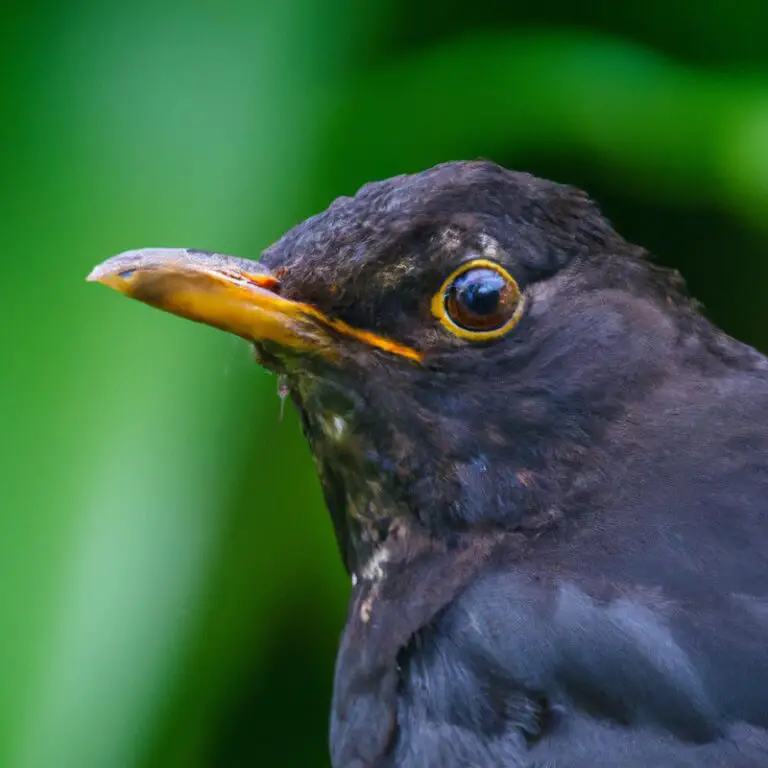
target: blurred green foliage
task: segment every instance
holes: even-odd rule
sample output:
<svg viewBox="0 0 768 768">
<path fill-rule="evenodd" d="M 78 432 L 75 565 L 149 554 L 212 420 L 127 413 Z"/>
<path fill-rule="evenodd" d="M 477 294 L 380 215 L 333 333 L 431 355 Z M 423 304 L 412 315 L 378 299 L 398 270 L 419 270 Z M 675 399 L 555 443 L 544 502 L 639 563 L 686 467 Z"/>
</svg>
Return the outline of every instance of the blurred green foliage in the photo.
<svg viewBox="0 0 768 768">
<path fill-rule="evenodd" d="M 83 281 L 90 266 L 117 251 L 147 245 L 188 245 L 253 257 L 287 227 L 370 179 L 416 170 L 443 160 L 481 156 L 587 188 L 625 234 L 683 270 L 716 321 L 749 342 L 766 347 L 768 168 L 768 5 L 761 0 L 622 3 L 526 3 L 353 0 L 235 0 L 229 3 L 20 0 L 5 5 L 0 33 L 3 280 L 2 514 L 0 528 L 0 767 L 9 768 L 94 768 L 327 765 L 325 738 L 334 652 L 348 588 L 294 413 L 280 421 L 274 381 L 252 365 L 244 343 L 134 304 Z"/>
</svg>

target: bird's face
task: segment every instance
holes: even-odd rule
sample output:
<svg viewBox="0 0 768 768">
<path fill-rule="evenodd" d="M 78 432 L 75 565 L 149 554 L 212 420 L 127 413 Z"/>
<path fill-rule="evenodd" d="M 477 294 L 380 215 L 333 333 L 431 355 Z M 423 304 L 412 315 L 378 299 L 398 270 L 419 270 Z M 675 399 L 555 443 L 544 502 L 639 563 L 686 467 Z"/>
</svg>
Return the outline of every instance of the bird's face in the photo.
<svg viewBox="0 0 768 768">
<path fill-rule="evenodd" d="M 555 514 L 561 486 L 586 460 L 597 435 L 660 368 L 663 348 L 674 342 L 676 324 L 664 308 L 677 299 L 674 284 L 651 270 L 638 251 L 616 235 L 581 192 L 482 162 L 445 164 L 423 173 L 369 185 L 291 230 L 256 262 L 199 251 L 150 249 L 122 254 L 95 268 L 90 278 L 164 310 L 235 333 L 253 343 L 258 362 L 280 375 L 300 411 L 347 567 L 357 572 L 397 519 L 453 535 L 474 527 L 537 528 Z M 557 478 L 549 471 L 554 461 L 561 462 Z"/>
</svg>

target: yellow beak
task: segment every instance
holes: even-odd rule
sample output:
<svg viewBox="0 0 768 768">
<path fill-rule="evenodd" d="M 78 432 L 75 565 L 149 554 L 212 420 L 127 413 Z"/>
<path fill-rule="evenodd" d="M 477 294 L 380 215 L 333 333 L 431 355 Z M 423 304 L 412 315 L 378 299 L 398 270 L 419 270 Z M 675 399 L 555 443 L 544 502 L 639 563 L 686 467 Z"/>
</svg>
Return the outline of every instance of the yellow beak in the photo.
<svg viewBox="0 0 768 768">
<path fill-rule="evenodd" d="M 311 305 L 280 297 L 280 280 L 262 265 L 248 260 L 190 249 L 149 249 L 124 252 L 95 267 L 87 279 L 102 283 L 128 296 L 173 314 L 227 331 L 252 342 L 271 342 L 287 350 L 333 357 L 341 336 L 351 337 L 377 348 L 418 362 L 422 356 L 416 350 L 372 333 L 354 328 L 340 320 L 328 317 Z"/>
</svg>

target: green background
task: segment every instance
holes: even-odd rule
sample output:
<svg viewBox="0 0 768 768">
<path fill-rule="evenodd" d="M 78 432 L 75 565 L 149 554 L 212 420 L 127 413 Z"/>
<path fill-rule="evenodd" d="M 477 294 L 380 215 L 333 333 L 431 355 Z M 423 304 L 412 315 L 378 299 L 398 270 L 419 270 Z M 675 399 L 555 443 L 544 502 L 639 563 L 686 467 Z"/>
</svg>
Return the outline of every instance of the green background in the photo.
<svg viewBox="0 0 768 768">
<path fill-rule="evenodd" d="M 184 245 L 254 257 L 286 228 L 371 179 L 423 168 L 444 160 L 482 156 L 588 189 L 623 233 L 681 269 L 713 318 L 744 340 L 768 348 L 766 233 L 768 196 L 768 4 L 761 0 L 670 0 L 524 3 L 348 0 L 238 0 L 234 2 L 19 0 L 3 5 L 0 38 L 0 237 L 2 241 L 2 461 L 0 465 L 0 763 L 3 768 L 327 766 L 325 740 L 334 654 L 349 589 L 294 412 L 280 420 L 275 380 L 253 365 L 245 343 L 125 300 L 83 280 L 93 264 L 123 249 L 152 245 Z"/>
</svg>

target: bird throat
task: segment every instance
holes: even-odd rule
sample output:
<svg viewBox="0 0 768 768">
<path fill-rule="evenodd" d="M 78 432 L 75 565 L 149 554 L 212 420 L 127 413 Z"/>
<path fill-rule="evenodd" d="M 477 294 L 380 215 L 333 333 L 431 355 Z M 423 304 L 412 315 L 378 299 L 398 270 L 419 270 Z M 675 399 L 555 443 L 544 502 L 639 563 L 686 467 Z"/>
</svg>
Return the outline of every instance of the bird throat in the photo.
<svg viewBox="0 0 768 768">
<path fill-rule="evenodd" d="M 506 420 L 472 420 L 471 410 L 459 417 L 440 417 L 439 412 L 399 404 L 402 394 L 356 380 L 344 371 L 329 375 L 327 371 L 312 372 L 305 369 L 284 372 L 281 381 L 300 413 L 345 566 L 352 575 L 361 575 L 385 546 L 393 527 L 405 520 L 409 528 L 415 526 L 451 545 L 469 531 L 517 532 L 534 537 L 560 524 L 564 514 L 577 515 L 594 503 L 604 461 L 600 433 L 608 421 L 585 409 L 572 413 L 552 412 L 522 398 L 510 402 Z M 598 425 L 593 432 L 584 427 L 587 418 Z M 472 429 L 462 429 L 461 424 L 472 424 Z"/>
<path fill-rule="evenodd" d="M 404 499 L 407 494 L 406 481 L 401 467 L 393 460 L 391 426 L 372 416 L 371 410 L 355 392 L 326 379 L 289 375 L 281 378 L 283 391 L 288 390 L 301 415 L 303 430 L 313 456 L 327 506 L 331 516 L 341 555 L 347 570 L 354 576 L 363 571 L 385 544 L 394 521 L 408 516 L 408 511 Z"/>
</svg>

